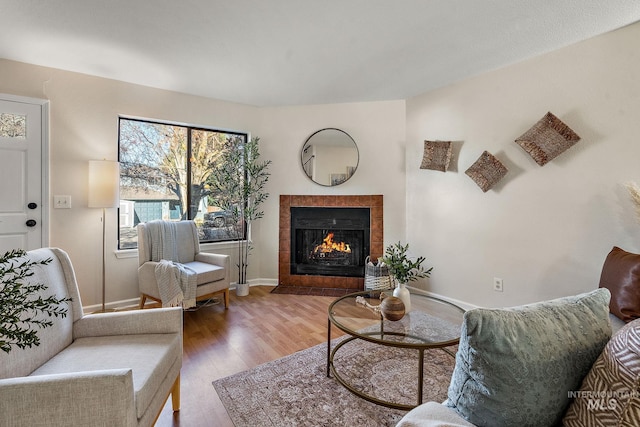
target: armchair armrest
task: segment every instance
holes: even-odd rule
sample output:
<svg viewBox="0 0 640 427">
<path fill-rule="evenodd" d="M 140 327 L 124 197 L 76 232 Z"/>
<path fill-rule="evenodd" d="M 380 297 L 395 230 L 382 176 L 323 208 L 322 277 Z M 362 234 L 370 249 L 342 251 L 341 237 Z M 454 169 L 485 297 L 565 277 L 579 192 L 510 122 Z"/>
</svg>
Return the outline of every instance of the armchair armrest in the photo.
<svg viewBox="0 0 640 427">
<path fill-rule="evenodd" d="M 0 380 L 0 404 L 2 416 L 2 425 L 15 426 L 49 426 L 53 425 L 76 426 L 100 425 L 123 426 L 135 426 L 137 422 L 135 408 L 132 371 L 129 369 L 110 370 L 12 378 Z"/>
<path fill-rule="evenodd" d="M 85 337 L 120 335 L 148 334 L 178 333 L 182 334 L 182 322 L 183 318 L 182 307 L 172 307 L 168 308 L 160 308 L 144 310 L 138 310 L 110 313 L 89 314 L 84 316 L 74 323 L 73 332 L 74 339 Z"/>
<path fill-rule="evenodd" d="M 222 267 L 228 270 L 230 269 L 230 258 L 228 255 L 218 254 L 204 252 L 200 252 L 195 255 L 195 261 L 197 261 L 215 265 Z"/>
</svg>

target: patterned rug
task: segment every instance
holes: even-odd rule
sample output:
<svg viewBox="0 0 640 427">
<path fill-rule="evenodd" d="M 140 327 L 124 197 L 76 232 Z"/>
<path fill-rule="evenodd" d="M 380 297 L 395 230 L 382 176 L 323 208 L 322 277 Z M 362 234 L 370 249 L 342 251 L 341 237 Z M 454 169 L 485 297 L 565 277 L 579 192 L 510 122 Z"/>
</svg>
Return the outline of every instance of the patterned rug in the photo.
<svg viewBox="0 0 640 427">
<path fill-rule="evenodd" d="M 325 343 L 240 373 L 212 382 L 235 427 L 330 426 L 370 427 L 375 426 L 394 426 L 406 412 L 388 408 L 371 403 L 354 395 L 332 378 L 326 376 L 327 347 Z M 358 340 L 354 340 L 344 345 L 337 353 L 334 360 L 334 366 L 341 376 L 359 389 L 377 398 L 405 404 L 414 404 L 417 400 L 417 378 L 418 352 L 414 350 L 399 349 L 381 346 Z M 454 358 L 441 350 L 425 351 L 424 382 L 423 391 L 424 401 L 443 401 L 446 397 L 448 387 L 453 370 Z"/>
</svg>

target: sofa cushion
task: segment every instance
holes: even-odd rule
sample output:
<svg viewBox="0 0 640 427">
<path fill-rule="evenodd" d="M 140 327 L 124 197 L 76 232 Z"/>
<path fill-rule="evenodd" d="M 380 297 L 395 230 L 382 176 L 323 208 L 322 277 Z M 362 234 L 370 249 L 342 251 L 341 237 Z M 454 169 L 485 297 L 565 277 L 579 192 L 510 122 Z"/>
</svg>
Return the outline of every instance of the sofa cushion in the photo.
<svg viewBox="0 0 640 427">
<path fill-rule="evenodd" d="M 589 293 L 506 309 L 473 309 L 465 313 L 454 371 L 445 404 L 453 409 L 470 422 L 479 426 L 549 426 L 558 424 L 570 403 L 568 392 L 577 388 L 612 335 L 608 316 L 609 290 L 598 289 Z"/>
<path fill-rule="evenodd" d="M 613 336 L 598 359 L 584 380 L 580 389 L 577 393 L 571 393 L 574 399 L 569 408 L 563 421 L 566 427 L 613 425 L 618 426 L 637 426 L 640 419 L 640 395 L 638 391 L 638 380 L 640 376 L 640 319 L 629 323 Z"/>
<path fill-rule="evenodd" d="M 611 293 L 610 311 L 619 318 L 626 322 L 628 322 L 640 317 L 640 255 L 628 252 L 618 247 L 613 247 L 605 260 L 601 274 L 600 283 L 600 287 L 608 288 Z"/>
<path fill-rule="evenodd" d="M 179 334 L 149 334 L 147 335 L 126 335 L 82 338 L 75 340 L 72 344 L 32 373 L 32 375 L 44 375 L 115 369 L 131 369 L 133 373 L 133 383 L 137 418 L 142 417 L 166 375 L 177 360 L 181 360 L 181 338 Z"/>
</svg>

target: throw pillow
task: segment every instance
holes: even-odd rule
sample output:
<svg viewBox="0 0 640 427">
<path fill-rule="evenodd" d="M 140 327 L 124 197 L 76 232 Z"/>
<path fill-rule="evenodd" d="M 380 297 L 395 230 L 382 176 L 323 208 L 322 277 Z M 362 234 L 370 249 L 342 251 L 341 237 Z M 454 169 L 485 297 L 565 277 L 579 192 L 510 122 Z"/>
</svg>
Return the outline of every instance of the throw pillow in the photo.
<svg viewBox="0 0 640 427">
<path fill-rule="evenodd" d="M 618 247 L 613 247 L 605 260 L 602 271 L 599 286 L 608 289 L 611 293 L 610 312 L 627 323 L 640 317 L 640 255 L 628 252 Z"/>
<path fill-rule="evenodd" d="M 611 336 L 608 312 L 610 293 L 605 289 L 598 289 L 585 294 L 505 309 L 473 309 L 465 313 L 454 371 L 445 403 L 470 422 L 479 426 L 550 426 L 559 424 L 570 402 L 568 392 L 577 389 Z"/>
<path fill-rule="evenodd" d="M 611 339 L 583 382 L 579 391 L 570 393 L 575 398 L 571 404 L 563 421 L 565 427 L 608 426 L 637 426 L 640 419 L 640 393 L 638 389 L 638 378 L 640 378 L 640 319 L 627 324 Z"/>
</svg>

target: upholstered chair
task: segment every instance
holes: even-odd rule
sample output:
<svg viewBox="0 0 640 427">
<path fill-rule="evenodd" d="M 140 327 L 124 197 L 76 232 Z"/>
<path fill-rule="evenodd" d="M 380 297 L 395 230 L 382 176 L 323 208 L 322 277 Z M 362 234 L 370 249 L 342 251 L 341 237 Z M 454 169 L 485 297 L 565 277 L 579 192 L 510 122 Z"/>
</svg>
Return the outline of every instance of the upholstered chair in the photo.
<svg viewBox="0 0 640 427">
<path fill-rule="evenodd" d="M 229 255 L 201 252 L 197 229 L 194 221 L 154 221 L 147 223 L 141 223 L 137 225 L 139 259 L 138 278 L 140 297 L 140 308 L 144 308 L 147 298 L 163 303 L 159 286 L 163 279 L 160 275 L 164 269 L 158 267 L 161 261 L 160 257 L 179 264 L 195 275 L 196 286 L 195 297 L 197 301 L 205 300 L 217 295 L 223 294 L 225 308 L 229 307 L 230 265 Z M 173 231 L 172 237 L 168 239 L 160 233 L 152 231 L 158 226 L 171 226 Z M 170 252 L 175 259 L 168 258 L 166 252 Z M 167 249 L 168 243 L 176 246 Z M 162 250 L 164 246 L 164 255 Z"/>
</svg>

